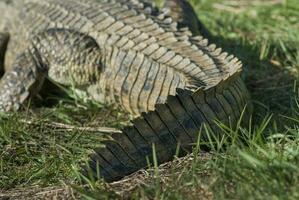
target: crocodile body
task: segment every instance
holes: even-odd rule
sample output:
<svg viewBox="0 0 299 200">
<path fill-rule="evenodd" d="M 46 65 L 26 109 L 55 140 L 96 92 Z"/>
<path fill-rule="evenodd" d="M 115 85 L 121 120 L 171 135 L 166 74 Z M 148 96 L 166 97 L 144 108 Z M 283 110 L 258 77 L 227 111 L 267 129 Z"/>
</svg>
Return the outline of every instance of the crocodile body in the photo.
<svg viewBox="0 0 299 200">
<path fill-rule="evenodd" d="M 146 157 L 151 160 L 154 146 L 159 164 L 171 160 L 174 156 L 179 143 L 181 156 L 192 150 L 192 144 L 196 143 L 199 132 L 205 123 L 216 135 L 221 133 L 214 120 L 235 126 L 247 104 L 249 114 L 250 106 L 248 91 L 240 77 L 242 66 L 239 60 L 213 45 L 209 45 L 207 40 L 197 34 L 196 26 L 190 25 L 190 30 L 177 24 L 173 12 L 173 19 L 135 0 L 11 0 L 6 3 L 0 2 L 0 14 L 13 9 L 16 16 L 5 18 L 3 32 L 10 32 L 10 40 L 6 53 L 5 65 L 6 71 L 0 82 L 0 110 L 4 111 L 17 110 L 31 96 L 38 93 L 45 79 L 49 79 L 59 84 L 68 86 L 73 85 L 84 92 L 97 102 L 117 104 L 134 117 L 132 125 L 123 129 L 122 133 L 112 134 L 112 140 L 104 142 L 105 148 L 97 149 L 91 157 L 90 166 L 94 174 L 100 169 L 100 175 L 108 181 L 116 180 L 148 165 Z M 0 51 L 5 51 L 7 46 L 4 41 Z M 194 15 L 193 20 L 198 20 Z"/>
</svg>

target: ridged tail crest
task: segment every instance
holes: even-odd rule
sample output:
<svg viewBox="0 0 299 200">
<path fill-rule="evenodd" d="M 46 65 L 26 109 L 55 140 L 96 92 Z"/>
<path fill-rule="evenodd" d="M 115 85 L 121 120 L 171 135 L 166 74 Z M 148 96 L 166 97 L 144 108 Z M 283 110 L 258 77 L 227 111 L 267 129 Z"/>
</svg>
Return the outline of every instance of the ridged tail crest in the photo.
<svg viewBox="0 0 299 200">
<path fill-rule="evenodd" d="M 91 157 L 89 164 L 94 176 L 98 176 L 96 173 L 99 169 L 101 177 L 109 182 L 121 179 L 121 178 L 149 165 L 153 163 L 153 153 L 154 149 L 158 164 L 172 160 L 176 156 L 176 152 L 179 152 L 178 156 L 185 155 L 192 150 L 198 139 L 199 133 L 205 123 L 215 135 L 221 135 L 221 131 L 214 120 L 220 120 L 227 125 L 236 123 L 239 119 L 244 108 L 247 106 L 246 112 L 250 113 L 251 106 L 249 100 L 247 90 L 238 73 L 224 80 L 218 85 L 207 89 L 201 88 L 194 92 L 180 89 L 177 90 L 177 95 L 168 97 L 166 103 L 156 105 L 156 109 L 147 113 L 133 120 L 132 125 L 123 129 L 121 133 L 112 134 L 112 140 L 104 141 L 105 147 L 96 149 Z M 202 141 L 206 137 L 204 133 L 200 133 Z"/>
</svg>

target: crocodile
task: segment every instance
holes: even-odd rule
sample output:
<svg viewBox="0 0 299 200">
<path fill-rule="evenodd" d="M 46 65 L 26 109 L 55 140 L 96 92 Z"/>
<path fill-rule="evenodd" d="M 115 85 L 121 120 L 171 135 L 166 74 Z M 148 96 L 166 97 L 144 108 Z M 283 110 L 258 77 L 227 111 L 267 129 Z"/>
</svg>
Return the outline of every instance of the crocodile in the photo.
<svg viewBox="0 0 299 200">
<path fill-rule="evenodd" d="M 93 100 L 101 103 L 117 105 L 131 115 L 133 119 L 130 125 L 124 127 L 120 133 L 112 133 L 110 139 L 103 141 L 104 147 L 95 149 L 83 171 L 90 175 L 102 178 L 108 182 L 118 180 L 154 162 L 158 164 L 172 160 L 176 156 L 183 156 L 192 151 L 200 136 L 200 140 L 208 140 L 210 130 L 218 138 L 223 134 L 221 128 L 217 125 L 219 121 L 232 127 L 236 126 L 243 114 L 250 115 L 252 108 L 249 92 L 240 76 L 243 64 L 236 58 L 223 51 L 203 37 L 204 33 L 199 30 L 200 23 L 188 1 L 166 0 L 165 6 L 170 8 L 168 12 L 161 12 L 147 3 L 135 0 L 9 0 L 0 2 L 1 23 L 0 38 L 0 64 L 6 71 L 0 81 L 0 111 L 7 112 L 20 109 L 30 98 L 39 93 L 46 79 L 64 86 L 73 86 L 77 89 L 83 91 Z M 191 21 L 197 23 L 185 23 Z"/>
</svg>

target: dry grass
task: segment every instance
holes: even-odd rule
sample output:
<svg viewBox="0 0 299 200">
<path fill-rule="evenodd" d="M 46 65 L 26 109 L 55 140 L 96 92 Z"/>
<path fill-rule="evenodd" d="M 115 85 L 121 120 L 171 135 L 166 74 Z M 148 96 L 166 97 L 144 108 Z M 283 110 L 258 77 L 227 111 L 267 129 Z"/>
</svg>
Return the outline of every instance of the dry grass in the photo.
<svg viewBox="0 0 299 200">
<path fill-rule="evenodd" d="M 132 194 L 133 194 L 141 188 L 146 187 L 152 184 L 156 184 L 155 182 L 157 178 L 159 179 L 159 183 L 162 188 L 168 185 L 173 181 L 173 176 L 177 177 L 177 180 L 180 180 L 184 172 L 190 170 L 194 158 L 193 153 L 187 156 L 182 158 L 177 158 L 173 161 L 164 164 L 158 167 L 158 172 L 159 176 L 157 177 L 157 173 L 156 169 L 152 168 L 147 170 L 141 170 L 131 175 L 126 177 L 119 181 L 109 184 L 105 184 L 106 190 L 113 192 L 117 194 L 117 198 L 124 199 L 131 199 Z M 61 199 L 70 200 L 81 199 L 82 197 L 79 192 L 76 191 L 77 186 L 72 187 L 72 184 L 66 184 L 61 186 L 43 187 L 37 186 L 16 188 L 11 190 L 3 191 L 0 190 L 0 199 L 19 200 L 42 199 Z M 195 188 L 192 188 L 189 192 L 185 194 L 186 197 L 190 197 L 190 199 L 196 199 L 197 198 L 211 200 L 213 199 L 213 193 L 206 185 L 200 185 Z M 199 157 L 203 163 L 204 162 L 211 159 L 211 155 L 207 153 L 201 153 Z M 204 176 L 208 176 L 208 172 L 204 172 L 200 175 Z M 80 187 L 84 188 L 88 188 L 88 185 Z"/>
</svg>

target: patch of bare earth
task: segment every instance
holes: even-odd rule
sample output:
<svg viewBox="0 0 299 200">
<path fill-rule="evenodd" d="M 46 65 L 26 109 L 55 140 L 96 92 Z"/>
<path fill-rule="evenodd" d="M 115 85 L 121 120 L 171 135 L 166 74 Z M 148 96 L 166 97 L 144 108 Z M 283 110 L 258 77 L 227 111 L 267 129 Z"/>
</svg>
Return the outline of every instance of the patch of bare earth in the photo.
<svg viewBox="0 0 299 200">
<path fill-rule="evenodd" d="M 79 199 L 79 194 L 74 191 L 71 187 L 67 186 L 59 186 L 42 188 L 38 186 L 34 186 L 34 187 L 23 188 L 19 188 L 8 191 L 1 191 L 0 189 L 0 199 L 3 200 L 27 200 L 31 199 L 38 200 L 59 199 L 68 200 L 72 200 Z"/>
<path fill-rule="evenodd" d="M 153 168 L 145 170 L 141 170 L 131 175 L 126 177 L 119 181 L 111 183 L 106 185 L 108 190 L 116 193 L 119 197 L 119 199 L 131 199 L 132 194 L 137 191 L 141 188 L 145 188 L 157 183 L 158 179 L 162 191 L 167 187 L 174 182 L 173 178 L 176 177 L 176 181 L 180 180 L 186 170 L 190 169 L 193 161 L 195 157 L 191 154 L 187 156 L 182 158 L 177 158 L 173 161 L 160 165 L 157 171 Z M 48 187 L 42 188 L 38 186 L 26 188 L 20 188 L 7 191 L 0 191 L 0 200 L 12 200 L 51 199 L 72 200 L 81 199 L 80 194 L 77 192 L 70 186 L 64 185 L 66 186 L 62 186 Z M 188 199 L 203 199 L 212 200 L 214 196 L 207 186 L 203 185 L 199 185 L 191 188 L 178 188 L 182 194 Z M 211 159 L 210 155 L 206 153 L 199 155 L 199 158 L 203 161 Z M 202 172 L 201 176 L 208 176 L 208 172 Z"/>
<path fill-rule="evenodd" d="M 284 1 L 282 0 L 262 0 L 264 1 L 258 0 L 225 0 L 220 3 L 213 3 L 213 8 L 217 9 L 222 11 L 229 12 L 237 14 L 241 13 L 245 11 L 249 8 L 256 7 L 269 6 L 280 5 L 284 3 Z"/>
</svg>

